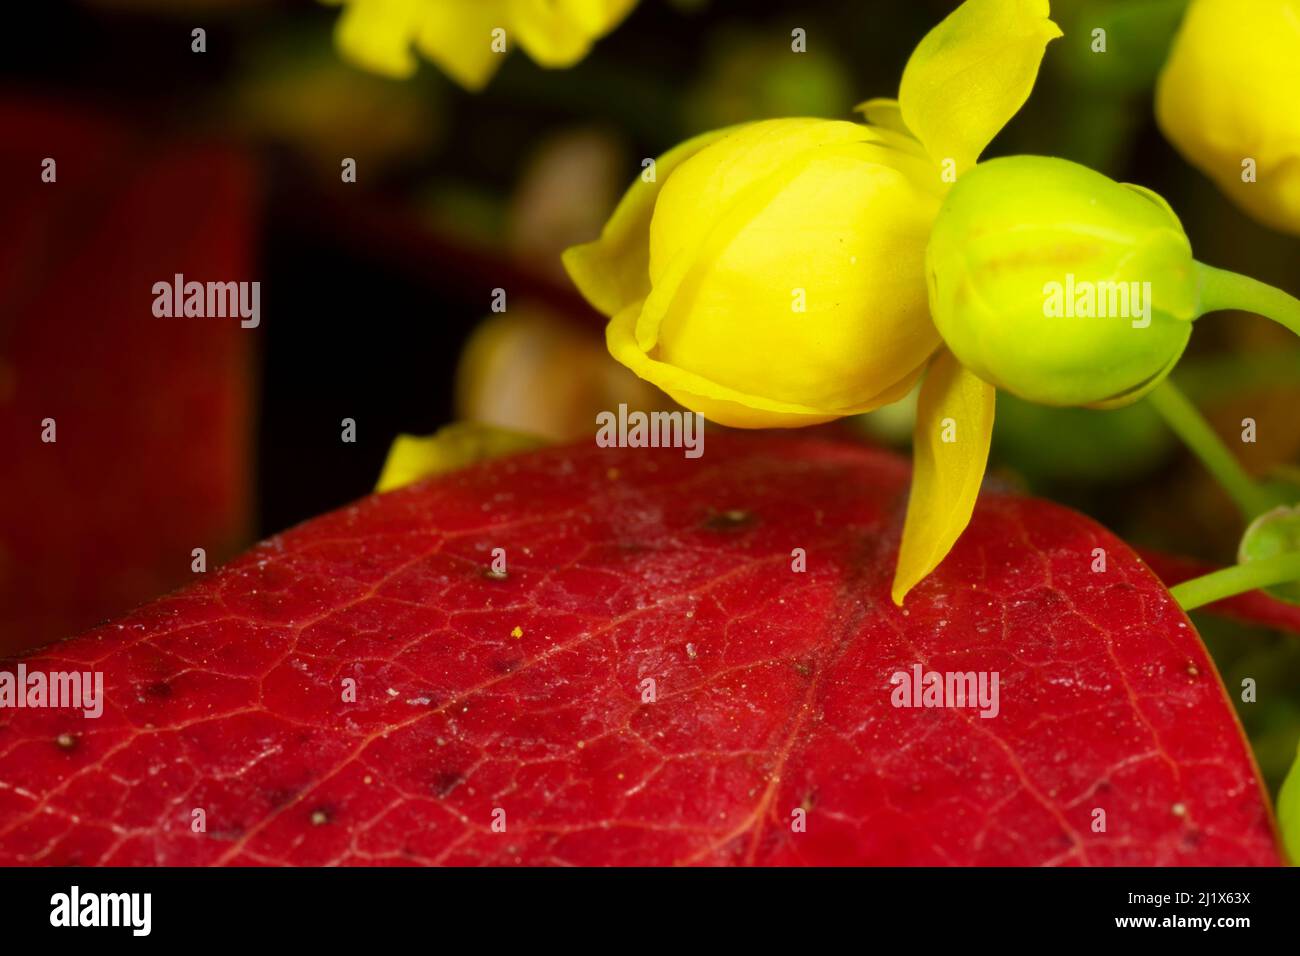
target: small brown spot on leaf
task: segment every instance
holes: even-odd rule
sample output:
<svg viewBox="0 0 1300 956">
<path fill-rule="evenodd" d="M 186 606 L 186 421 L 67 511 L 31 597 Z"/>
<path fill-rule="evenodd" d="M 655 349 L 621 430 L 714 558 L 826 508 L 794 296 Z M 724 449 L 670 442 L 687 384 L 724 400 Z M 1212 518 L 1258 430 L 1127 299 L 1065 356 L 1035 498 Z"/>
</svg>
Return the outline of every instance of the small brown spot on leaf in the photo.
<svg viewBox="0 0 1300 956">
<path fill-rule="evenodd" d="M 439 798 L 445 798 L 458 786 L 464 781 L 464 777 L 461 773 L 453 771 L 440 771 L 434 779 L 433 792 Z"/>
<path fill-rule="evenodd" d="M 722 532 L 734 532 L 744 530 L 754 525 L 758 519 L 750 512 L 742 509 L 731 509 L 712 514 L 704 521 L 703 526 L 706 530 Z"/>
</svg>

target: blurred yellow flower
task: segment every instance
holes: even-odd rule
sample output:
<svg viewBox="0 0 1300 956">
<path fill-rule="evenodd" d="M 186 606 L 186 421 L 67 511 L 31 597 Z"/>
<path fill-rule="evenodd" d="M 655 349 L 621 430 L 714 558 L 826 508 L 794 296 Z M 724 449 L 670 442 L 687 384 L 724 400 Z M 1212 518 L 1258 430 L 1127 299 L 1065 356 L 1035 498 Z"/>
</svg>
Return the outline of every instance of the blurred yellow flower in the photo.
<svg viewBox="0 0 1300 956">
<path fill-rule="evenodd" d="M 1029 97 L 1046 44 L 1061 33 L 1048 18 L 1048 0 L 968 0 L 922 39 L 904 70 L 898 100 L 872 100 L 861 106 L 868 123 L 803 119 L 768 120 L 704 134 L 667 152 L 633 184 L 596 241 L 567 250 L 564 263 L 583 295 L 610 318 L 606 342 L 614 357 L 688 407 L 722 424 L 750 428 L 810 425 L 872 409 L 902 398 L 927 368 L 915 431 L 916 467 L 893 592 L 896 603 L 939 563 L 968 522 L 988 456 L 995 391 L 946 354 L 929 315 L 924 261 L 930 230 L 946 191 Z M 938 432 L 954 416 L 960 417 L 959 441 L 939 443 Z"/>
<path fill-rule="evenodd" d="M 546 440 L 530 435 L 501 429 L 478 422 L 457 422 L 446 426 L 429 436 L 399 435 L 391 446 L 375 490 L 379 493 L 394 490 L 425 478 L 458 470 L 479 462 L 544 447 Z"/>
<path fill-rule="evenodd" d="M 583 58 L 597 39 L 614 29 L 633 8 L 638 0 L 324 0 L 345 5 L 336 27 L 336 43 L 343 56 L 360 67 L 397 78 L 410 77 L 417 69 L 417 50 L 465 88 L 478 91 L 490 80 L 507 52 L 517 43 L 543 68 L 568 68 Z"/>
<path fill-rule="evenodd" d="M 1193 0 L 1157 84 L 1156 113 L 1163 132 L 1185 157 L 1215 181 L 1241 208 L 1260 222 L 1288 233 L 1300 234 L 1300 44 L 1300 0 Z"/>
</svg>

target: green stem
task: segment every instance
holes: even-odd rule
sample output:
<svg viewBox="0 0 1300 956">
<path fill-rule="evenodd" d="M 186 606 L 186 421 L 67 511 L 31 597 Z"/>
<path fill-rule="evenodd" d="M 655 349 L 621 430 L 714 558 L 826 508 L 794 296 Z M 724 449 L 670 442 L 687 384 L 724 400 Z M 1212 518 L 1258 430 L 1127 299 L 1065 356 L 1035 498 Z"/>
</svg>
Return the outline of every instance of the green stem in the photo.
<svg viewBox="0 0 1300 956">
<path fill-rule="evenodd" d="M 1300 552 L 1247 562 L 1183 582 L 1171 588 L 1170 593 L 1185 611 L 1257 589 L 1290 582 L 1300 579 Z"/>
<path fill-rule="evenodd" d="M 1150 403 L 1183 442 L 1191 449 L 1229 495 L 1248 521 L 1274 506 L 1273 497 L 1250 476 L 1192 403 L 1167 377 L 1149 395 Z"/>
<path fill-rule="evenodd" d="M 1198 262 L 1197 266 L 1200 277 L 1203 314 L 1216 311 L 1232 309 L 1252 312 L 1274 320 L 1300 337 L 1300 300 L 1278 289 L 1246 276 L 1209 266 Z"/>
</svg>

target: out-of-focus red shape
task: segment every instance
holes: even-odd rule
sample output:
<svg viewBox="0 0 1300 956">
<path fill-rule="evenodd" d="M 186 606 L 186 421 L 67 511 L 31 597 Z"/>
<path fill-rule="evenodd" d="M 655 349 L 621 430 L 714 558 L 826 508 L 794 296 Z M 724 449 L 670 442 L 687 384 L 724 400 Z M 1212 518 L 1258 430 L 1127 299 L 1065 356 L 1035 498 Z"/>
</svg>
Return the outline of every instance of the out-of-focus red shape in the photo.
<svg viewBox="0 0 1300 956">
<path fill-rule="evenodd" d="M 1261 590 L 1255 590 L 1204 606 L 1197 611 L 1268 628 L 1272 628 L 1300 635 L 1300 606 L 1282 601 Z M 1171 587 L 1190 579 L 1214 572 L 1218 567 L 1195 560 L 1142 548 L 1138 550 L 1139 555 L 1167 586 Z"/>
<path fill-rule="evenodd" d="M 245 543 L 251 521 L 251 365 L 255 330 L 241 329 L 238 318 L 156 318 L 152 285 L 179 273 L 196 280 L 252 281 L 250 254 L 254 184 L 250 162 L 236 151 L 209 143 L 177 144 L 135 135 L 123 128 L 45 103 L 0 101 L 0 222 L 0 544 L 0 654 L 9 654 L 73 634 L 192 579 L 191 551 L 202 546 L 212 562 Z M 42 161 L 56 160 L 57 182 L 42 182 Z M 44 444 L 42 421 L 54 418 L 57 442 Z"/>
<path fill-rule="evenodd" d="M 0 710 L 0 864 L 1279 864 L 1281 860 L 1262 784 L 1214 666 L 1186 617 L 1128 547 L 1085 517 L 1042 501 L 986 493 L 952 555 L 896 609 L 888 595 L 909 480 L 906 462 L 885 452 L 815 439 L 710 433 L 704 457 L 688 461 L 678 449 L 600 449 L 589 443 L 490 462 L 365 500 L 269 540 L 194 586 L 26 662 L 29 669 L 102 671 L 108 706 L 97 721 L 66 710 Z M 927 671 L 999 673 L 998 715 L 983 719 L 974 707 L 896 708 L 890 678 L 919 664 Z M 505 576 L 488 574 L 496 547 L 506 553 Z M 1091 571 L 1094 547 L 1107 550 L 1107 572 Z"/>
</svg>

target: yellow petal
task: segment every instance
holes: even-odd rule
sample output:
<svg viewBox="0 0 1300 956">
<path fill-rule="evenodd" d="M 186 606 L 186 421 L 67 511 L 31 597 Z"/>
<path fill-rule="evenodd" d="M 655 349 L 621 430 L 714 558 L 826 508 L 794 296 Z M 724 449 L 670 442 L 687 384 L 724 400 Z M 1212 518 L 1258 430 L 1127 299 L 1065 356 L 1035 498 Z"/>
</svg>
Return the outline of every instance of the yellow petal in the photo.
<svg viewBox="0 0 1300 956">
<path fill-rule="evenodd" d="M 752 195 L 761 182 L 773 183 L 820 152 L 837 145 L 866 142 L 883 142 L 886 136 L 897 138 L 897 134 L 883 132 L 858 122 L 809 118 L 787 118 L 764 120 L 730 128 L 726 136 L 700 150 L 701 155 L 686 163 L 665 183 L 663 196 L 656 206 L 650 241 L 650 275 L 655 286 L 681 254 L 697 247 L 716 227 L 717 220 L 743 195 Z"/>
<path fill-rule="evenodd" d="M 702 374 L 714 382 L 781 401 L 829 409 L 857 407 L 925 363 L 942 342 L 930 321 L 924 281 L 925 244 L 940 201 L 916 183 L 939 181 L 923 172 L 908 176 L 905 155 L 870 142 L 830 144 L 799 156 L 735 194 L 705 232 L 657 277 L 637 324 L 637 344 L 666 363 Z M 681 215 L 691 196 L 678 193 L 670 205 L 670 183 L 656 212 L 655 229 L 667 204 Z M 795 296 L 804 298 L 794 312 Z"/>
<path fill-rule="evenodd" d="M 865 412 L 902 399 L 915 383 L 922 369 L 917 369 L 869 400 L 851 407 L 825 408 L 774 400 L 721 385 L 703 376 L 653 358 L 638 346 L 635 334 L 637 320 L 643 304 L 636 301 L 609 321 L 606 332 L 606 343 L 611 355 L 641 378 L 660 388 L 688 409 L 702 413 L 710 421 L 736 428 L 800 427 L 819 424 L 849 415 Z"/>
<path fill-rule="evenodd" d="M 614 28 L 635 5 L 635 0 L 509 0 L 510 22 L 519 43 L 534 61 L 545 67 L 558 68 L 572 66 L 586 55 L 593 41 Z"/>
<path fill-rule="evenodd" d="M 411 49 L 411 42 L 418 28 L 421 7 L 419 0 L 350 0 L 335 24 L 335 43 L 341 55 L 350 62 L 365 69 L 395 78 L 406 78 L 416 73 L 417 61 Z"/>
<path fill-rule="evenodd" d="M 503 61 L 503 55 L 492 50 L 492 30 L 506 22 L 507 0 L 347 0 L 335 28 L 336 45 L 344 58 L 358 66 L 394 78 L 408 78 L 416 72 L 418 62 L 413 50 L 418 49 L 453 79 L 471 91 L 483 87 Z"/>
<path fill-rule="evenodd" d="M 559 7 L 570 20 L 593 37 L 599 37 L 609 32 L 621 22 L 637 4 L 637 0 L 540 0 L 544 3 L 550 2 Z"/>
<path fill-rule="evenodd" d="M 961 366 L 946 350 L 933 361 L 920 392 L 914 436 L 912 483 L 892 592 L 893 601 L 901 606 L 907 593 L 941 563 L 970 521 L 986 467 L 994 417 L 995 389 Z"/>
<path fill-rule="evenodd" d="M 375 492 L 387 492 L 423 478 L 456 470 L 481 461 L 541 447 L 546 443 L 537 438 L 472 422 L 457 422 L 439 429 L 434 435 L 425 437 L 399 435 L 391 447 Z"/>
<path fill-rule="evenodd" d="M 897 100 L 885 98 L 874 98 L 863 102 L 854 107 L 854 111 L 861 113 L 869 124 L 910 136 L 912 136 L 903 119 L 900 105 Z"/>
<path fill-rule="evenodd" d="M 953 159 L 958 175 L 971 167 L 985 147 L 1026 101 L 1032 89 L 1047 42 L 1063 34 L 1049 18 L 1048 0 L 968 0 L 927 34 L 913 52 L 904 71 L 899 94 L 902 119 L 937 162 Z"/>
<path fill-rule="evenodd" d="M 474 91 L 482 89 L 504 61 L 505 54 L 493 50 L 492 30 L 505 27 L 508 0 L 474 0 L 468 3 L 461 0 L 422 0 L 415 41 L 419 51 L 464 88 Z"/>
<path fill-rule="evenodd" d="M 567 249 L 562 256 L 565 268 L 583 296 L 606 316 L 613 317 L 630 303 L 644 298 L 650 291 L 649 266 L 649 233 L 651 216 L 662 185 L 674 169 L 706 146 L 737 128 L 733 127 L 703 133 L 673 148 L 656 160 L 654 181 L 645 181 L 643 172 L 627 191 L 597 240 Z"/>
</svg>

